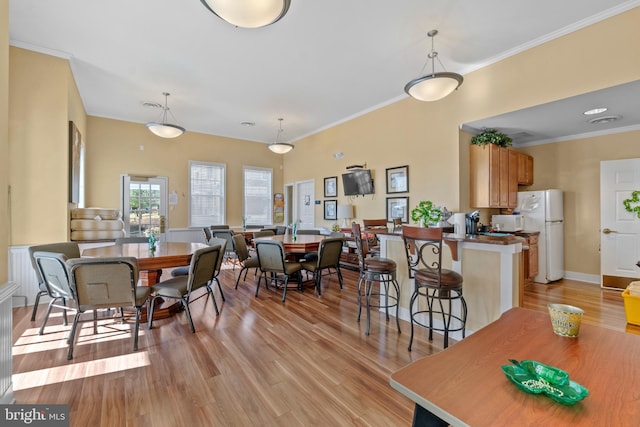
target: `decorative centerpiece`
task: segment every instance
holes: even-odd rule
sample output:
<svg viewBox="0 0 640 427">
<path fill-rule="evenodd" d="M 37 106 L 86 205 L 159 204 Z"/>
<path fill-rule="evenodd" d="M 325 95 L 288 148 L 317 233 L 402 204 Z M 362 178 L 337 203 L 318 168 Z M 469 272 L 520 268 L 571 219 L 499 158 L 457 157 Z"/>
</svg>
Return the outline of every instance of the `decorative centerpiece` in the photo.
<svg viewBox="0 0 640 427">
<path fill-rule="evenodd" d="M 471 144 L 474 145 L 484 146 L 490 143 L 502 147 L 507 147 L 511 146 L 512 142 L 512 138 L 501 132 L 495 129 L 483 129 L 481 133 L 471 138 Z"/>
<path fill-rule="evenodd" d="M 156 249 L 157 237 L 157 230 L 154 228 L 149 228 L 145 230 L 145 236 L 148 237 L 149 247 L 149 251 L 153 253 Z"/>
<path fill-rule="evenodd" d="M 428 200 L 426 201 L 420 201 L 417 207 L 413 208 L 411 211 L 411 218 L 413 222 L 419 223 L 421 227 L 430 224 L 437 224 L 442 218 L 442 212 L 440 208 L 434 206 L 433 202 Z"/>
</svg>

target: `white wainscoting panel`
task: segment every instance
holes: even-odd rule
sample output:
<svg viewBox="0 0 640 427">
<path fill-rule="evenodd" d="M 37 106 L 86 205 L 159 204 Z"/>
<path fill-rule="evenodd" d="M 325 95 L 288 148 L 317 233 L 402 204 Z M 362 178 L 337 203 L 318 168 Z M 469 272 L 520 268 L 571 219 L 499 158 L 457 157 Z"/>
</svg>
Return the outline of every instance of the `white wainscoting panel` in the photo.
<svg viewBox="0 0 640 427">
<path fill-rule="evenodd" d="M 18 287 L 14 282 L 9 282 L 0 286 L 0 404 L 13 404 L 15 401 L 13 394 L 12 379 L 12 297 Z"/>
</svg>

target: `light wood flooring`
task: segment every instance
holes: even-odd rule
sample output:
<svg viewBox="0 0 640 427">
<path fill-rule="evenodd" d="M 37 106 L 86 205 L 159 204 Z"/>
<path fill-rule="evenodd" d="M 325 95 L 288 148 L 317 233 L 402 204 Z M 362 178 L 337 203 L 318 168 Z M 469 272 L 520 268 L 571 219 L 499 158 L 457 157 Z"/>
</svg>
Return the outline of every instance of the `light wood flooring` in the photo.
<svg viewBox="0 0 640 427">
<path fill-rule="evenodd" d="M 46 306 L 40 306 L 36 322 L 30 322 L 31 307 L 14 308 L 14 383 L 16 403 L 70 404 L 71 426 L 311 426 L 406 426 L 411 424 L 414 403 L 389 387 L 390 373 L 415 360 L 442 350 L 442 337 L 436 334 L 433 343 L 426 340 L 425 330 L 419 330 L 411 352 L 407 351 L 409 324 L 401 321 L 402 333 L 397 333 L 393 316 L 388 324 L 378 312 L 373 315 L 370 337 L 364 334 L 365 321 L 357 322 L 356 272 L 344 270 L 344 290 L 340 291 L 335 275 L 324 281 L 322 298 L 318 298 L 312 289 L 288 292 L 286 304 L 281 302 L 281 292 L 261 288 L 259 296 L 255 298 L 255 281 L 251 272 L 237 290 L 233 289 L 238 270 L 225 269 L 222 273 L 222 283 L 227 302 L 222 303 L 216 289 L 221 314 L 216 317 L 210 300 L 203 298 L 191 304 L 197 333 L 190 333 L 184 312 L 155 322 L 152 331 L 141 326 L 138 352 L 132 352 L 131 324 L 121 324 L 107 318 L 94 336 L 92 322 L 84 323 L 72 362 L 66 360 L 66 337 L 69 327 L 62 326 L 61 315 L 52 316 L 43 336 L 37 334 Z M 623 303 L 619 291 L 604 291 L 595 285 L 565 280 L 558 284 L 529 286 L 526 291 L 525 307 L 545 311 L 548 302 L 570 303 L 586 309 L 584 321 L 638 334 L 640 329 L 626 325 Z"/>
</svg>

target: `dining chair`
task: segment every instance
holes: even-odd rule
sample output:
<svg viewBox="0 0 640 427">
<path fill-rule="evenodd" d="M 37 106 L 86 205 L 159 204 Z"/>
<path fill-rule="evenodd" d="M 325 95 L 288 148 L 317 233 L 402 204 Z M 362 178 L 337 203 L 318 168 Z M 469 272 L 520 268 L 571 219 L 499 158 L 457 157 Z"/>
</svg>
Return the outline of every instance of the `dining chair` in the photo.
<svg viewBox="0 0 640 427">
<path fill-rule="evenodd" d="M 273 236 L 275 235 L 275 231 L 271 229 L 265 229 L 267 230 L 262 230 L 254 232 L 253 234 L 253 238 L 255 239 L 261 237 L 266 237 Z"/>
<path fill-rule="evenodd" d="M 145 286 L 137 286 L 139 273 L 137 259 L 132 257 L 110 257 L 108 258 L 84 258 L 67 260 L 66 265 L 69 271 L 70 284 L 75 296 L 77 304 L 77 309 L 69 337 L 69 347 L 67 359 L 72 360 L 76 336 L 77 326 L 83 313 L 89 310 L 94 310 L 94 323 L 95 321 L 95 310 L 132 306 L 136 308 L 133 346 L 133 350 L 138 351 L 138 335 L 141 311 L 150 294 L 150 288 Z"/>
<path fill-rule="evenodd" d="M 225 258 L 223 254 L 222 256 L 218 257 L 214 277 L 213 279 L 217 284 L 223 302 L 226 301 L 221 285 L 220 281 L 218 277 L 220 273 L 223 260 Z M 208 246 L 221 245 L 221 253 L 224 254 L 226 249 L 227 241 L 226 239 L 211 237 L 208 242 Z M 171 276 L 174 277 L 184 276 L 188 276 L 190 270 L 190 266 L 186 266 L 174 268 L 171 272 Z"/>
<path fill-rule="evenodd" d="M 203 231 L 205 238 L 205 243 L 207 243 L 207 245 L 212 237 L 211 228 L 207 227 L 203 227 Z"/>
<path fill-rule="evenodd" d="M 233 231 L 228 229 L 212 229 L 212 236 L 216 238 L 225 239 L 227 243 L 224 249 L 224 260 L 228 263 L 230 259 L 233 264 L 233 269 L 235 269 L 236 257 L 233 244 Z"/>
<path fill-rule="evenodd" d="M 230 226 L 226 224 L 221 224 L 223 225 L 212 225 L 208 228 L 212 231 L 215 230 L 229 230 L 230 228 Z"/>
<path fill-rule="evenodd" d="M 189 306 L 192 301 L 192 294 L 199 289 L 206 288 L 206 295 L 211 297 L 216 314 L 219 315 L 218 306 L 211 288 L 211 282 L 213 281 L 218 260 L 223 254 L 221 245 L 214 245 L 208 247 L 196 250 L 191 259 L 189 274 L 185 276 L 178 276 L 156 284 L 152 286 L 151 292 L 152 296 L 148 318 L 148 328 L 153 329 L 153 316 L 156 300 L 159 298 L 167 298 L 179 300 L 186 313 L 190 326 L 191 333 L 195 333 L 195 328 Z"/>
<path fill-rule="evenodd" d="M 251 257 L 244 237 L 242 234 L 237 234 L 233 236 L 235 249 L 238 260 L 242 268 L 239 273 L 238 277 L 236 281 L 235 288 L 237 290 L 239 282 L 243 272 L 245 273 L 243 281 L 246 280 L 246 276 L 248 272 L 248 270 L 252 268 L 256 270 L 256 272 L 259 267 L 259 262 L 257 257 Z"/>
<path fill-rule="evenodd" d="M 403 218 L 393 218 L 392 221 L 393 226 L 392 231 L 393 233 L 397 233 L 401 231 L 403 222 Z"/>
<path fill-rule="evenodd" d="M 38 283 L 39 290 L 36 297 L 30 321 L 35 321 L 40 299 L 43 296 L 48 295 L 48 291 L 45 282 L 36 264 L 33 254 L 36 252 L 50 252 L 63 254 L 68 258 L 80 258 L 80 250 L 78 244 L 75 242 L 62 242 L 56 243 L 30 246 L 28 250 L 32 266 L 35 272 Z M 66 326 L 67 323 L 67 319 L 65 315 L 64 320 Z"/>
<path fill-rule="evenodd" d="M 286 261 L 284 247 L 281 241 L 263 240 L 256 240 L 256 249 L 261 273 L 257 284 L 255 296 L 258 296 L 261 281 L 264 276 L 265 280 L 265 287 L 269 289 L 269 281 L 276 283 L 276 288 L 280 282 L 283 289 L 282 302 L 285 302 L 288 285 L 291 276 L 298 275 L 298 289 L 301 290 L 301 280 L 299 276 L 302 266 L 301 262 Z"/>
<path fill-rule="evenodd" d="M 313 279 L 315 283 L 318 296 L 321 296 L 321 289 L 322 273 L 325 269 L 331 274 L 331 269 L 333 269 L 338 278 L 341 291 L 343 288 L 343 282 L 342 275 L 339 264 L 341 254 L 344 241 L 343 237 L 325 238 L 320 244 L 317 258 L 312 261 L 302 261 L 302 269 L 309 271 L 313 273 Z"/>
<path fill-rule="evenodd" d="M 379 240 L 377 237 L 376 232 L 383 231 L 388 232 L 387 219 L 363 219 L 363 228 L 362 230 L 365 234 L 370 253 L 374 256 L 379 256 L 380 254 Z"/>
<path fill-rule="evenodd" d="M 63 310 L 63 320 L 65 327 L 68 323 L 67 316 L 67 311 L 76 311 L 75 304 L 75 297 L 72 291 L 69 281 L 69 277 L 66 265 L 67 257 L 61 253 L 37 251 L 32 254 L 38 273 L 43 279 L 43 285 L 47 294 L 51 299 L 48 305 L 43 321 L 39 330 L 38 334 L 42 335 L 53 307 L 59 308 Z M 67 302 L 72 302 L 75 306 L 68 306 Z"/>
<path fill-rule="evenodd" d="M 296 231 L 297 235 L 321 235 L 320 230 L 312 229 L 301 229 Z"/>
</svg>

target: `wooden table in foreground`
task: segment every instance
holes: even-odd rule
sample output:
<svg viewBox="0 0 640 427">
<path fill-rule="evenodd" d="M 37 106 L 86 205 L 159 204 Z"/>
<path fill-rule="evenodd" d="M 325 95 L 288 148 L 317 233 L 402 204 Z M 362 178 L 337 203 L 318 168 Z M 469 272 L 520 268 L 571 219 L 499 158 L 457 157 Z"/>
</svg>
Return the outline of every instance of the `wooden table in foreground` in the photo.
<svg viewBox="0 0 640 427">
<path fill-rule="evenodd" d="M 298 235 L 294 241 L 293 238 L 290 234 L 286 234 L 282 235 L 277 235 L 258 238 L 254 240 L 267 240 L 282 241 L 286 253 L 290 253 L 301 254 L 317 251 L 321 241 L 327 237 L 323 235 Z"/>
<path fill-rule="evenodd" d="M 517 425 L 590 426 L 638 426 L 640 422 L 640 337 L 633 335 L 583 323 L 578 338 L 568 338 L 554 334 L 547 314 L 521 308 L 513 308 L 505 313 L 496 321 L 438 354 L 421 359 L 391 374 L 391 386 L 415 402 L 414 425 L 495 426 Z M 534 395 L 523 392 L 502 373 L 501 366 L 510 364 L 508 359 L 533 360 L 560 368 L 569 373 L 570 379 L 584 385 L 591 392 L 585 399 L 572 406 L 562 405 L 543 395 Z"/>
<path fill-rule="evenodd" d="M 192 254 L 197 250 L 208 246 L 202 243 L 159 242 L 154 252 L 150 252 L 148 243 L 137 243 L 108 246 L 85 249 L 82 253 L 82 257 L 133 257 L 137 259 L 140 273 L 140 278 L 142 286 L 150 286 L 159 282 L 163 268 L 170 268 L 189 265 L 191 260 Z M 168 306 L 161 305 L 154 310 L 154 319 L 158 319 L 170 316 L 177 310 L 177 303 L 173 302 Z"/>
</svg>

